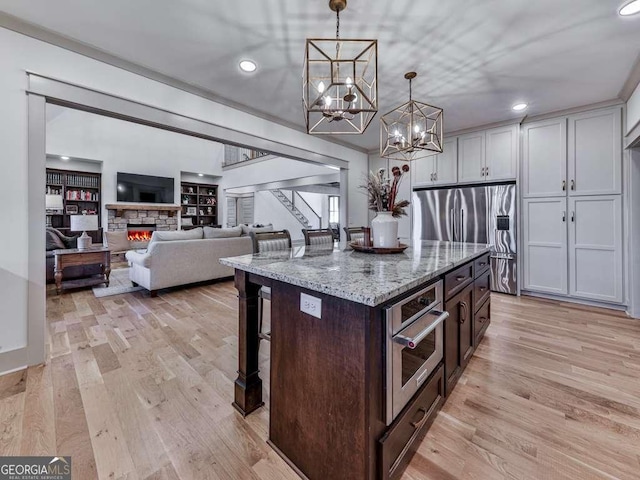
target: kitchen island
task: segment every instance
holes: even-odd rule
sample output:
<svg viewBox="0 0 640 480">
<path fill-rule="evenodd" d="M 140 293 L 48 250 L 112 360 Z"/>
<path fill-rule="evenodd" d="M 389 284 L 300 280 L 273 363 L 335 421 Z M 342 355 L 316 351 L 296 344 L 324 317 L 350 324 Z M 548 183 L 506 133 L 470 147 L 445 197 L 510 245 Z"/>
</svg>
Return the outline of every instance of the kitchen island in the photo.
<svg viewBox="0 0 640 480">
<path fill-rule="evenodd" d="M 262 384 L 258 368 L 259 333 L 258 328 L 259 291 L 263 286 L 271 289 L 271 341 L 261 346 L 271 350 L 270 408 L 269 443 L 302 476 L 312 479 L 374 479 L 395 477 L 401 472 L 459 376 L 489 323 L 488 246 L 476 244 L 424 241 L 400 254 L 376 255 L 355 252 L 345 245 L 335 249 L 319 247 L 300 247 L 285 251 L 221 259 L 221 263 L 236 268 L 235 283 L 239 293 L 239 367 L 235 387 L 235 408 L 245 416 L 262 406 Z M 418 321 L 424 321 L 426 326 L 417 329 Z"/>
</svg>

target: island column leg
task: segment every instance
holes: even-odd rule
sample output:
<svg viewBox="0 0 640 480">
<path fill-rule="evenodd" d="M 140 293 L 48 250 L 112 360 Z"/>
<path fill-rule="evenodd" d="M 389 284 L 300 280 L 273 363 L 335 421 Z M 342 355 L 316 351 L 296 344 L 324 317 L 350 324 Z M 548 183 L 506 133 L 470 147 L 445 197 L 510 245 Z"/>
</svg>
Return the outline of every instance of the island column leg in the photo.
<svg viewBox="0 0 640 480">
<path fill-rule="evenodd" d="M 235 285 L 239 294 L 239 321 L 238 344 L 239 351 L 238 358 L 239 363 L 238 376 L 235 382 L 235 397 L 233 405 L 244 417 L 264 405 L 262 398 L 262 381 L 259 376 L 258 359 L 259 338 L 258 333 L 258 306 L 260 285 L 249 282 L 247 273 L 236 269 L 235 278 Z"/>
</svg>

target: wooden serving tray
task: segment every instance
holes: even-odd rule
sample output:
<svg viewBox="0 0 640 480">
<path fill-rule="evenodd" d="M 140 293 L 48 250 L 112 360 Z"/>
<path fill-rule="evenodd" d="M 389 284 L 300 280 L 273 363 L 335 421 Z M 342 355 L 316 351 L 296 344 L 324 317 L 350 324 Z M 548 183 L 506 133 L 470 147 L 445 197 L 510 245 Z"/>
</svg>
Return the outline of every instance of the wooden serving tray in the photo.
<svg viewBox="0 0 640 480">
<path fill-rule="evenodd" d="M 401 243 L 400 242 L 398 247 L 381 247 L 365 246 L 362 244 L 356 242 L 352 242 L 348 244 L 356 251 L 364 253 L 381 254 L 388 254 L 401 253 L 408 248 L 408 245 Z"/>
</svg>

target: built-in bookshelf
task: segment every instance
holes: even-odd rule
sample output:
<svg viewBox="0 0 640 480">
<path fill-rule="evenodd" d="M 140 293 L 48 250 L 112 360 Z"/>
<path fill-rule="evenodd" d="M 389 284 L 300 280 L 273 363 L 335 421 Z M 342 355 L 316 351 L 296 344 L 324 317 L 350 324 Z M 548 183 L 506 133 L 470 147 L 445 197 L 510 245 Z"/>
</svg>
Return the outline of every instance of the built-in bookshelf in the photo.
<svg viewBox="0 0 640 480">
<path fill-rule="evenodd" d="M 54 169 L 46 169 L 46 194 L 47 198 L 46 213 L 46 225 L 65 231 L 70 230 L 70 216 L 74 214 L 98 214 L 99 227 L 101 225 L 100 216 L 101 194 L 101 174 L 88 172 L 58 170 Z"/>
<path fill-rule="evenodd" d="M 191 219 L 192 226 L 218 226 L 217 203 L 218 186 L 213 184 L 203 184 L 197 183 L 181 182 L 181 215 L 183 228 L 187 228 L 190 226 L 185 219 Z"/>
</svg>

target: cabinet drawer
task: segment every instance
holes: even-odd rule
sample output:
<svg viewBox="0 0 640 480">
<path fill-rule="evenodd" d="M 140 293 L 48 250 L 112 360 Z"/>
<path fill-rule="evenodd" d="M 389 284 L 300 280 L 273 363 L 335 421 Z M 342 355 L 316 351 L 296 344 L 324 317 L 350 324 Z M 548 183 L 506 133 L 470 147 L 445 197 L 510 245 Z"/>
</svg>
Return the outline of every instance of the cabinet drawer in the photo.
<svg viewBox="0 0 640 480">
<path fill-rule="evenodd" d="M 486 330 L 490 323 L 490 299 L 489 298 L 479 309 L 476 313 L 474 317 L 475 340 L 475 344 L 476 348 L 480 342 Z"/>
<path fill-rule="evenodd" d="M 418 392 L 412 400 L 399 415 L 388 430 L 379 441 L 380 457 L 382 464 L 382 479 L 397 478 L 409 462 L 424 435 L 435 418 L 437 413 L 443 402 L 444 394 L 444 382 L 443 367 L 441 364 L 432 376 Z"/>
<path fill-rule="evenodd" d="M 474 262 L 469 262 L 450 273 L 445 276 L 445 300 L 447 300 L 467 286 L 473 279 L 473 266 Z"/>
<path fill-rule="evenodd" d="M 487 270 L 477 278 L 474 282 L 473 296 L 474 308 L 474 312 L 477 312 L 481 305 L 486 301 L 490 294 L 490 279 L 491 271 Z"/>
<path fill-rule="evenodd" d="M 474 261 L 474 270 L 475 278 L 477 278 L 485 272 L 490 266 L 490 257 L 488 253 L 480 257 Z"/>
</svg>

